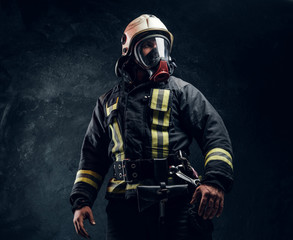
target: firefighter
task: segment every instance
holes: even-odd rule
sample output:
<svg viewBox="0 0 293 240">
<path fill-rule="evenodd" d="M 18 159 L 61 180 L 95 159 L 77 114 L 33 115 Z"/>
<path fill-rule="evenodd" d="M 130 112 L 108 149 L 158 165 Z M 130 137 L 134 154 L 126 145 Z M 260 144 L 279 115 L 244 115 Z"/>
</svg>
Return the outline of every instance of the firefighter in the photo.
<svg viewBox="0 0 293 240">
<path fill-rule="evenodd" d="M 121 39 L 122 53 L 115 66 L 115 73 L 120 79 L 119 83 L 98 99 L 83 141 L 80 161 L 70 198 L 74 215 L 73 221 L 76 232 L 86 238 L 90 238 L 84 226 L 84 219 L 88 218 L 91 224 L 95 225 L 92 208 L 98 192 L 110 167 L 113 166 L 113 176 L 108 183 L 106 197 L 109 201 L 106 209 L 108 218 L 107 229 L 107 240 L 138 239 L 212 239 L 212 219 L 221 215 L 224 203 L 224 193 L 230 191 L 233 180 L 232 150 L 230 138 L 221 117 L 199 90 L 191 84 L 173 76 L 176 65 L 171 56 L 173 36 L 162 22 L 155 15 L 143 14 L 128 24 Z M 188 162 L 190 144 L 194 138 L 196 140 L 204 156 L 204 172 L 199 186 L 194 183 L 192 188 L 186 179 L 196 179 L 196 173 Z"/>
</svg>

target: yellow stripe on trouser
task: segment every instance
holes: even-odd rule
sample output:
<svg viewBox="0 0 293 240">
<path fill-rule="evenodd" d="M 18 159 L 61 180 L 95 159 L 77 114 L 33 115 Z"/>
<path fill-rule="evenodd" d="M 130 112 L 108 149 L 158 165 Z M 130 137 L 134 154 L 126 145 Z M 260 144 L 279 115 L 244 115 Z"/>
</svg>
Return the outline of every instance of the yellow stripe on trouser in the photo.
<svg viewBox="0 0 293 240">
<path fill-rule="evenodd" d="M 168 109 L 168 106 L 170 94 L 170 90 L 157 89 L 153 89 L 151 103 L 151 109 L 153 109 L 153 116 L 151 129 L 152 143 L 152 157 L 154 158 L 167 157 L 169 153 L 169 134 L 168 130 L 170 118 L 170 109 Z"/>
<path fill-rule="evenodd" d="M 227 163 L 233 170 L 232 157 L 229 152 L 221 148 L 215 148 L 211 150 L 206 154 L 205 161 L 205 166 L 206 166 L 208 162 L 215 160 L 219 160 L 224 162 Z"/>
<path fill-rule="evenodd" d="M 118 160 L 124 160 L 125 158 L 125 156 L 123 146 L 123 142 L 121 134 L 117 120 L 118 119 L 114 119 L 113 124 L 111 124 L 109 125 L 112 133 L 112 139 L 114 143 L 114 145 L 112 149 L 112 153 L 115 155 L 115 159 Z"/>
</svg>

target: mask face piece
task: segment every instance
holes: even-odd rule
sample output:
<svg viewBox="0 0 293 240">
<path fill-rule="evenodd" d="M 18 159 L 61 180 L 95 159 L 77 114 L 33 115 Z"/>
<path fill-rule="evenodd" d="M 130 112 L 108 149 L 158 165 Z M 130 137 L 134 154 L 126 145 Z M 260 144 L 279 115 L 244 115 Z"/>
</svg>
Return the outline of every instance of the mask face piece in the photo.
<svg viewBox="0 0 293 240">
<path fill-rule="evenodd" d="M 134 50 L 135 59 L 143 69 L 147 70 L 150 74 L 150 79 L 156 81 L 163 81 L 168 79 L 170 75 L 168 68 L 168 61 L 170 57 L 170 44 L 167 38 L 159 35 L 151 35 L 142 39 L 135 45 Z"/>
<path fill-rule="evenodd" d="M 139 62 L 142 67 L 146 69 L 150 69 L 158 65 L 160 60 L 168 61 L 170 53 L 170 44 L 167 38 L 157 35 L 151 35 L 142 39 L 135 45 L 134 50 L 136 60 Z"/>
</svg>

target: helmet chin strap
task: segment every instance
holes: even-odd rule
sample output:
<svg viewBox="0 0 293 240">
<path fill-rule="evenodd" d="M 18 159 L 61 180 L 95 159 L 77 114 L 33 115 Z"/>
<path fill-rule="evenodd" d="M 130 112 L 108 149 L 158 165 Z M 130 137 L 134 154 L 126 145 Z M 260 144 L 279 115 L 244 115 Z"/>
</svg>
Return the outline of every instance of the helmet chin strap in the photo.
<svg viewBox="0 0 293 240">
<path fill-rule="evenodd" d="M 165 81 L 169 79 L 170 75 L 168 67 L 167 61 L 165 61 L 161 60 L 157 69 L 155 73 L 154 73 L 151 71 L 150 70 L 148 71 L 150 75 L 151 75 L 150 80 L 156 82 L 160 82 Z"/>
</svg>

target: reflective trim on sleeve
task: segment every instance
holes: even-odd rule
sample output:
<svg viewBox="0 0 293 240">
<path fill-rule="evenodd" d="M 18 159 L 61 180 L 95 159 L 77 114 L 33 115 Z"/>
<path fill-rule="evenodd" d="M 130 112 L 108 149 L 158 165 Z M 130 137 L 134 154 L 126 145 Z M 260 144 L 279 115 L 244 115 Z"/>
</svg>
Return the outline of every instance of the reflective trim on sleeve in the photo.
<svg viewBox="0 0 293 240">
<path fill-rule="evenodd" d="M 76 178 L 74 184 L 80 182 L 86 183 L 90 185 L 96 189 L 98 189 L 98 183 L 102 182 L 103 177 L 97 173 L 91 170 L 79 170 L 76 175 Z"/>
<path fill-rule="evenodd" d="M 222 161 L 226 163 L 233 169 L 232 158 L 231 154 L 227 151 L 221 148 L 215 148 L 211 150 L 206 154 L 205 161 L 205 165 L 206 167 L 207 163 L 213 160 L 218 160 Z"/>
<path fill-rule="evenodd" d="M 226 154 L 231 160 L 232 162 L 232 157 L 229 152 L 221 148 L 213 148 L 215 149 L 211 149 L 206 155 L 206 159 L 210 154 L 217 152 L 220 152 Z"/>
<path fill-rule="evenodd" d="M 97 173 L 91 170 L 79 170 L 77 173 L 77 175 L 82 174 L 86 174 L 91 175 L 97 179 L 97 180 L 102 181 L 103 177 Z"/>
<path fill-rule="evenodd" d="M 121 134 L 118 123 L 116 118 L 115 118 L 112 124 L 109 125 L 109 126 L 111 130 L 112 135 L 112 139 L 114 143 L 114 145 L 112 149 L 112 153 L 115 155 L 115 159 L 118 160 L 124 160 L 125 158 L 123 143 L 123 142 Z"/>
<path fill-rule="evenodd" d="M 86 177 L 79 177 L 78 179 L 77 177 L 74 183 L 74 184 L 79 182 L 83 182 L 89 184 L 95 188 L 96 189 L 98 189 L 98 184 L 92 180 Z"/>
</svg>

